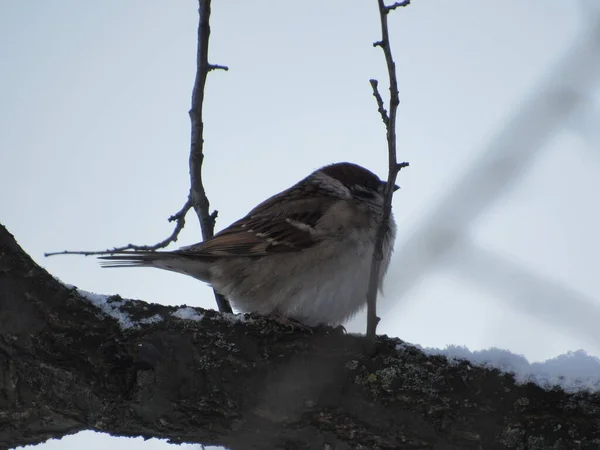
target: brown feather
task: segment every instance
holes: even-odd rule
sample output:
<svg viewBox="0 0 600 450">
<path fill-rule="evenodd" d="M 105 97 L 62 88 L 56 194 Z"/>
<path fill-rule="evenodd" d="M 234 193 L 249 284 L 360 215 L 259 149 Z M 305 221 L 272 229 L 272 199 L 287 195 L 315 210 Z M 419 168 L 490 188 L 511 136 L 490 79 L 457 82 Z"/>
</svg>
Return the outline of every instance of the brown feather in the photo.
<svg viewBox="0 0 600 450">
<path fill-rule="evenodd" d="M 293 199 L 293 192 L 291 187 L 289 203 L 295 203 L 287 209 L 290 213 L 274 208 L 279 202 L 272 202 L 270 198 L 254 209 L 246 216 L 221 231 L 207 241 L 179 249 L 177 253 L 192 255 L 217 257 L 256 256 L 262 256 L 274 252 L 291 252 L 300 251 L 315 245 L 318 241 L 311 229 L 315 227 L 322 216 L 336 200 L 332 198 L 330 201 L 314 197 Z"/>
</svg>

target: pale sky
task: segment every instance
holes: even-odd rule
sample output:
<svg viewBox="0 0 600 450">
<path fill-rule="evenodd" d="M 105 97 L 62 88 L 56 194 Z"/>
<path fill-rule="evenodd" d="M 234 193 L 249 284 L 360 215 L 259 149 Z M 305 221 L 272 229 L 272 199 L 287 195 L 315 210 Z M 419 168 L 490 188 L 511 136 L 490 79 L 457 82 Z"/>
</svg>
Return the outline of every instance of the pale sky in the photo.
<svg viewBox="0 0 600 450">
<path fill-rule="evenodd" d="M 85 2 L 66 0 L 59 2 L 4 2 L 0 7 L 0 149 L 0 220 L 37 262 L 63 281 L 89 291 L 157 302 L 215 308 L 211 290 L 193 278 L 154 269 L 101 270 L 95 259 L 75 256 L 43 258 L 44 252 L 65 250 L 98 250 L 130 243 L 152 244 L 166 237 L 173 229 L 166 219 L 181 208 L 188 193 L 189 107 L 195 68 L 197 9 L 196 1 L 162 2 L 151 0 Z M 387 161 L 384 130 L 367 80 L 378 77 L 384 91 L 387 84 L 383 53 L 371 46 L 380 36 L 376 2 L 321 1 L 275 2 L 261 1 L 213 2 L 210 61 L 231 68 L 209 74 L 205 112 L 205 185 L 213 207 L 219 210 L 217 230 L 229 225 L 265 198 L 287 187 L 322 165 L 345 160 L 362 164 L 385 178 Z M 401 173 L 393 205 L 398 226 L 398 249 L 409 240 L 423 219 L 538 87 L 590 23 L 591 3 L 550 0 L 483 2 L 476 0 L 414 0 L 412 5 L 390 14 L 390 30 L 400 87 L 398 157 L 412 165 Z M 470 240 L 477 246 L 502 255 L 542 277 L 589 298 L 595 314 L 600 307 L 598 192 L 600 188 L 597 121 L 600 105 L 599 82 L 583 110 L 562 123 L 529 172 L 470 226 Z M 497 346 L 539 361 L 579 348 L 600 356 L 599 337 L 579 332 L 576 314 L 565 327 L 556 327 L 559 313 L 538 298 L 525 314 L 510 288 L 498 293 L 467 279 L 473 271 L 458 256 L 445 260 L 399 299 L 394 296 L 402 254 L 398 252 L 389 271 L 380 332 L 425 346 L 465 345 L 473 350 Z M 104 448 L 108 439 L 85 434 L 38 447 L 42 449 Z M 192 213 L 176 247 L 200 241 L 197 221 Z M 162 448 L 168 444 L 114 440 L 113 448 Z M 363 332 L 366 324 L 360 316 L 348 325 L 349 332 Z"/>
</svg>

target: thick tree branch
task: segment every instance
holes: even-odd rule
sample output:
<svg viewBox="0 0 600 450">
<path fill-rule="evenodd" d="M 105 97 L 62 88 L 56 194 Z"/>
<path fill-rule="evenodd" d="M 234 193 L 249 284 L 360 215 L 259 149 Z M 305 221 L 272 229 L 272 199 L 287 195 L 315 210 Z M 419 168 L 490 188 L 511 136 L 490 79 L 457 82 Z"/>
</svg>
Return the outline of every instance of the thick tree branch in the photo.
<svg viewBox="0 0 600 450">
<path fill-rule="evenodd" d="M 383 257 L 383 248 L 385 235 L 388 228 L 391 215 L 391 206 L 395 183 L 398 173 L 403 167 L 407 167 L 408 163 L 398 163 L 396 152 L 396 126 L 397 110 L 399 103 L 398 87 L 395 64 L 392 54 L 389 37 L 387 17 L 389 12 L 400 6 L 407 6 L 411 1 L 398 2 L 386 7 L 384 0 L 378 0 L 382 36 L 381 40 L 374 43 L 374 47 L 381 47 L 385 57 L 390 85 L 389 112 L 385 109 L 383 100 L 378 88 L 378 81 L 374 79 L 370 81 L 382 120 L 386 128 L 386 135 L 388 147 L 388 167 L 389 167 L 386 190 L 384 196 L 384 208 L 383 217 L 376 236 L 376 242 L 372 259 L 367 297 L 367 330 L 366 334 L 371 344 L 371 350 L 375 339 L 377 325 L 380 320 L 376 312 L 377 293 Z"/>
<path fill-rule="evenodd" d="M 558 389 L 546 391 L 533 384 L 515 385 L 512 376 L 465 363 L 449 364 L 444 357 L 428 357 L 415 348 L 385 336 L 376 337 L 376 355 L 368 358 L 362 351 L 364 338 L 324 329 L 313 333 L 293 331 L 273 321 L 251 315 L 239 316 L 195 309 L 197 321 L 177 318 L 176 308 L 112 297 L 103 309 L 128 315 L 125 328 L 73 289 L 66 287 L 34 263 L 0 225 L 0 448 L 37 443 L 87 429 L 118 435 L 166 438 L 172 441 L 223 445 L 233 450 L 274 449 L 489 449 L 597 449 L 600 442 L 600 395 L 568 394 Z"/>
<path fill-rule="evenodd" d="M 217 212 L 210 213 L 210 204 L 203 185 L 202 176 L 202 168 L 204 157 L 203 149 L 204 141 L 203 131 L 204 127 L 203 120 L 203 105 L 206 80 L 209 71 L 218 69 L 229 70 L 226 66 L 208 64 L 208 54 L 210 31 L 211 0 L 199 0 L 199 17 L 197 59 L 197 69 L 192 96 L 192 104 L 189 113 L 191 124 L 191 143 L 189 164 L 190 170 L 190 197 L 201 226 L 203 241 L 213 237 L 216 216 Z M 232 313 L 231 306 L 224 296 L 214 291 L 215 298 L 219 311 Z"/>
</svg>

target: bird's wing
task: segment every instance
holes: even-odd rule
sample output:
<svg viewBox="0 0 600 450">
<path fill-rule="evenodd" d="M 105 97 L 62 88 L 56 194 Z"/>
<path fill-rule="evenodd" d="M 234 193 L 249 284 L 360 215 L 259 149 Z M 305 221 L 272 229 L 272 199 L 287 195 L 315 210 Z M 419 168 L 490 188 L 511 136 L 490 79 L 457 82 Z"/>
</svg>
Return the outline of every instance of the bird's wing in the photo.
<svg viewBox="0 0 600 450">
<path fill-rule="evenodd" d="M 272 202 L 268 200 L 253 210 L 246 216 L 234 223 L 206 241 L 182 248 L 176 252 L 192 256 L 217 257 L 260 256 L 277 252 L 295 252 L 311 247 L 319 241 L 314 232 L 314 228 L 317 223 L 336 200 L 311 197 L 294 200 L 288 200 L 286 209 L 277 208 L 277 202 Z"/>
</svg>

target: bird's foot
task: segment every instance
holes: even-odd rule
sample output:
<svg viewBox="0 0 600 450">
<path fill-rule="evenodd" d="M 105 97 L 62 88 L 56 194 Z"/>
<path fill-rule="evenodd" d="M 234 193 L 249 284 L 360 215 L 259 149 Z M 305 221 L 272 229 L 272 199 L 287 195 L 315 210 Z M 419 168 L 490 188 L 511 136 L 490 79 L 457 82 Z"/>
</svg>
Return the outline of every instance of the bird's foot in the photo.
<svg viewBox="0 0 600 450">
<path fill-rule="evenodd" d="M 289 328 L 291 332 L 300 331 L 309 332 L 311 335 L 315 332 L 314 328 L 304 324 L 295 319 L 279 315 L 275 315 L 271 317 L 278 323 Z"/>
</svg>

